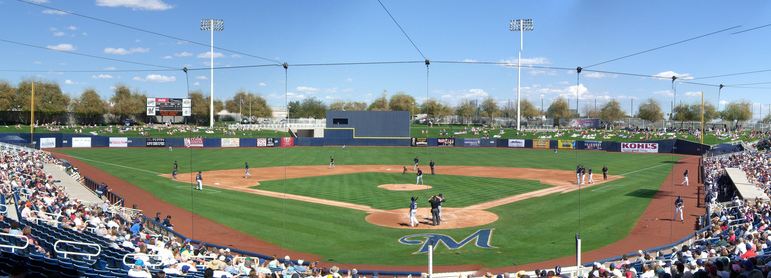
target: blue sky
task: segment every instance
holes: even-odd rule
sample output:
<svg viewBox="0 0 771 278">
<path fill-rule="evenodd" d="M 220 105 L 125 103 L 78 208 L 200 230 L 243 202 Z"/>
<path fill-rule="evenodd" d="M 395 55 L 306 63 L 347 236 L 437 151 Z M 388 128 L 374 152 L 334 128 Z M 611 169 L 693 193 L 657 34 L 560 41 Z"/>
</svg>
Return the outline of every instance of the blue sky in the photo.
<svg viewBox="0 0 771 278">
<path fill-rule="evenodd" d="M 668 76 L 676 74 L 682 78 L 707 76 L 771 68 L 771 26 L 739 34 L 730 33 L 771 23 L 771 1 L 408 1 L 382 0 L 429 60 L 474 61 L 516 61 L 519 34 L 508 31 L 508 20 L 515 18 L 534 18 L 535 30 L 525 34 L 524 61 L 543 66 L 574 68 L 587 65 L 733 26 L 743 25 L 733 30 L 633 57 L 601 65 L 590 69 Z M 405 91 L 421 101 L 427 96 L 452 104 L 464 99 L 481 99 L 490 96 L 502 103 L 515 99 L 516 72 L 514 68 L 497 65 L 458 65 L 433 63 L 430 68 L 429 89 L 426 93 L 426 68 L 421 64 L 314 67 L 292 67 L 292 64 L 373 61 L 416 61 L 424 60 L 400 32 L 376 0 L 289 1 L 61 0 L 27 0 L 50 6 L 208 44 L 209 34 L 199 30 L 200 18 L 220 18 L 225 20 L 225 30 L 215 34 L 215 45 L 289 63 L 288 79 L 289 101 L 313 96 L 325 101 L 344 100 L 370 101 L 385 92 Z M 68 51 L 178 68 L 208 68 L 208 48 L 131 30 L 71 15 L 58 13 L 14 0 L 0 0 L 0 16 L 10 25 L 0 33 L 0 38 Z M 157 68 L 77 56 L 0 42 L 0 71 L 0 80 L 16 83 L 24 77 L 58 81 L 66 93 L 77 97 L 85 88 L 94 88 L 105 98 L 112 94 L 112 86 L 121 83 L 144 92 L 149 96 L 182 97 L 187 93 L 183 71 L 115 72 L 110 70 L 151 69 Z M 582 107 L 616 98 L 628 110 L 633 98 L 635 110 L 641 100 L 653 97 L 668 111 L 672 98 L 669 81 L 619 75 L 584 72 L 578 89 Z M 274 106 L 284 106 L 284 70 L 279 67 L 218 70 L 215 74 L 215 98 L 226 99 L 242 88 L 262 95 Z M 558 96 L 571 96 L 571 107 L 575 106 L 576 71 L 524 68 L 522 75 L 523 96 L 540 106 L 542 95 L 547 105 Z M 748 100 L 762 107 L 762 115 L 766 116 L 771 99 L 771 83 L 742 88 L 728 87 L 723 90 L 722 101 Z M 717 88 L 679 83 L 677 102 L 695 103 L 702 89 L 708 102 L 717 103 Z M 215 66 L 233 66 L 269 63 L 252 57 L 216 50 Z M 771 72 L 694 81 L 712 84 L 741 84 L 771 81 Z M 209 93 L 209 72 L 190 71 L 190 88 Z M 62 70 L 96 70 L 88 73 L 58 72 Z"/>
</svg>

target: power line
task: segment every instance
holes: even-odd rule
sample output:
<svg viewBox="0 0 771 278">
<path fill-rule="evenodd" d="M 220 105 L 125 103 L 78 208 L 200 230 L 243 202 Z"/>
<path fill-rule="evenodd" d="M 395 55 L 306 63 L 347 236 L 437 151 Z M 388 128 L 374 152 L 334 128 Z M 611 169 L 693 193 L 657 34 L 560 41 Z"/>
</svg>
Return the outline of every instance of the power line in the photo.
<svg viewBox="0 0 771 278">
<path fill-rule="evenodd" d="M 148 66 L 168 69 L 173 70 L 180 70 L 177 68 L 171 67 L 153 64 L 112 58 L 107 57 L 69 51 L 59 50 L 47 47 L 20 42 L 9 40 L 4 39 L 0 38 L 0 42 L 5 42 L 10 44 L 14 44 L 28 47 L 68 54 L 87 57 L 106 60 L 139 65 Z"/>
<path fill-rule="evenodd" d="M 271 67 L 281 67 L 281 65 L 277 64 L 256 64 L 254 65 L 249 65 L 227 66 L 223 66 L 213 67 L 213 69 L 217 70 L 238 69 L 250 68 Z M 204 68 L 188 68 L 188 71 L 190 71 L 211 70 L 209 69 L 211 68 L 208 67 Z"/>
<path fill-rule="evenodd" d="M 747 32 L 763 28 L 771 26 L 771 24 L 767 24 L 765 25 L 764 25 L 756 27 L 743 30 L 732 33 L 731 34 L 733 35 Z"/>
<path fill-rule="evenodd" d="M 594 67 L 600 65 L 627 58 L 631 57 L 650 52 L 664 48 L 680 44 L 698 39 L 727 31 L 741 27 L 741 25 L 737 25 L 735 26 L 719 30 L 701 35 L 672 43 L 667 44 L 649 49 L 637 52 L 627 55 L 597 63 L 588 66 L 582 67 L 585 68 Z"/>
<path fill-rule="evenodd" d="M 461 61 L 443 60 L 437 61 L 432 59 L 431 63 L 450 64 L 467 64 L 490 65 L 513 66 L 516 64 L 509 62 L 505 62 L 501 61 L 497 62 L 487 61 Z M 525 68 L 547 69 L 564 70 L 575 70 L 575 68 L 561 67 L 552 66 L 534 65 L 526 65 L 522 67 Z"/>
<path fill-rule="evenodd" d="M 709 76 L 701 77 L 694 78 L 693 80 L 709 79 L 721 77 L 726 77 L 744 75 L 759 73 L 767 72 L 771 72 L 771 69 L 761 69 L 763 70 L 758 70 L 742 72 L 725 74 Z"/>
<path fill-rule="evenodd" d="M 24 0 L 16 0 L 16 1 L 23 3 L 57 11 L 76 16 L 100 22 L 132 30 L 167 38 L 194 44 L 207 47 L 211 47 L 209 44 L 190 40 L 175 36 L 153 31 L 104 19 L 61 9 L 50 6 Z M 254 58 L 281 64 L 281 62 L 277 60 L 264 57 L 230 49 L 219 47 L 213 47 L 216 49 Z"/>
<path fill-rule="evenodd" d="M 397 21 L 391 13 L 382 2 L 383 1 L 379 0 L 378 1 L 380 5 L 388 15 L 401 31 L 403 34 L 409 41 L 412 45 L 418 52 L 423 58 L 425 60 L 429 60 L 417 46 L 415 43 L 400 24 Z"/>
<path fill-rule="evenodd" d="M 0 69 L 0 72 L 14 72 L 37 73 L 100 73 L 111 72 L 115 73 L 122 72 L 155 72 L 174 71 L 178 71 L 178 69 L 141 69 L 111 70 L 40 70 L 18 69 Z"/>
<path fill-rule="evenodd" d="M 425 61 L 372 61 L 368 62 L 349 62 L 327 63 L 307 63 L 293 64 L 289 64 L 289 66 L 298 67 L 306 67 L 329 66 L 340 66 L 363 65 L 375 65 L 398 64 L 425 64 Z"/>
</svg>

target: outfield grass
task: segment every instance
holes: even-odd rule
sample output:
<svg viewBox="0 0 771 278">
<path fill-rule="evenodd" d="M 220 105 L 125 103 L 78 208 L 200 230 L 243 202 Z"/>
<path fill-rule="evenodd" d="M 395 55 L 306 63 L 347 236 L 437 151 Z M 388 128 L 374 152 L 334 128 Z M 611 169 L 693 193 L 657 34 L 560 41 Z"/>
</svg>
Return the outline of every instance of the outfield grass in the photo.
<svg viewBox="0 0 771 278">
<path fill-rule="evenodd" d="M 431 190 L 411 191 L 394 191 L 377 188 L 382 184 L 411 184 L 415 182 L 415 176 L 412 172 L 406 175 L 390 173 L 358 173 L 353 174 L 300 178 L 276 181 L 266 181 L 255 187 L 264 190 L 294 194 L 365 205 L 379 209 L 395 209 L 408 207 L 411 196 L 419 197 L 419 204 L 427 207 L 427 201 L 431 195 L 442 193 L 449 199 L 443 207 L 464 207 L 509 196 L 520 194 L 549 187 L 535 181 L 447 175 L 424 175 L 424 182 L 432 186 Z"/>
<path fill-rule="evenodd" d="M 380 227 L 364 222 L 365 213 L 348 209 L 254 195 L 225 190 L 221 192 L 205 191 L 192 195 L 189 186 L 157 176 L 168 171 L 173 160 L 179 160 L 181 170 L 240 169 L 245 160 L 253 167 L 287 165 L 326 165 L 329 155 L 335 155 L 338 164 L 407 164 L 417 155 L 423 160 L 434 159 L 440 165 L 466 165 L 572 169 L 579 163 L 596 168 L 608 163 L 611 174 L 625 175 L 626 178 L 600 185 L 581 191 L 581 233 L 585 251 L 602 247 L 626 236 L 672 167 L 673 155 L 649 155 L 583 151 L 561 151 L 557 154 L 544 150 L 523 150 L 484 148 L 405 148 L 349 147 L 345 149 L 326 147 L 283 149 L 177 149 L 171 152 L 165 149 L 65 149 L 61 150 L 150 192 L 163 200 L 225 225 L 286 248 L 321 255 L 326 261 L 391 265 L 425 265 L 425 254 L 413 254 L 419 247 L 399 244 L 397 240 L 416 231 Z M 458 250 L 437 249 L 434 259 L 437 265 L 477 264 L 495 267 L 541 261 L 573 254 L 575 234 L 578 230 L 578 191 L 522 201 L 490 209 L 501 217 L 498 221 L 482 227 L 439 231 L 459 240 L 484 227 L 495 229 L 492 241 L 493 249 L 481 249 L 471 245 Z M 285 180 L 284 186 L 294 181 Z"/>
</svg>

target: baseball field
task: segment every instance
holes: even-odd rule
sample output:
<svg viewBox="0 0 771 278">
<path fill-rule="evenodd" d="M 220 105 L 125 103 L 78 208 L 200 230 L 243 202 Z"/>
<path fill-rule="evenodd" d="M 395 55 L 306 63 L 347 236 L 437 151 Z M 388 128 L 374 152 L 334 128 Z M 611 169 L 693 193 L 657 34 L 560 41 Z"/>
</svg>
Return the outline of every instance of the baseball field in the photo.
<svg viewBox="0 0 771 278">
<path fill-rule="evenodd" d="M 434 256 L 436 265 L 474 265 L 491 268 L 547 261 L 572 255 L 575 249 L 574 236 L 580 231 L 585 251 L 596 250 L 626 238 L 639 226 L 643 215 L 662 187 L 675 182 L 670 174 L 684 157 L 666 154 L 633 154 L 590 151 L 476 148 L 328 147 L 295 147 L 297 148 L 204 149 L 131 148 L 59 149 L 55 151 L 128 183 L 150 194 L 158 200 L 193 213 L 218 225 L 222 225 L 267 243 L 314 257 L 325 262 L 387 266 L 425 266 L 426 253 L 419 253 L 420 243 L 400 238 L 419 240 L 425 234 L 447 235 L 459 244 L 439 245 Z M 416 228 L 405 226 L 410 196 L 417 196 L 423 213 L 429 197 L 440 193 L 448 199 L 442 207 L 447 211 L 446 226 L 433 227 L 426 224 L 428 215 L 419 213 L 422 224 Z M 602 181 L 601 168 L 607 164 L 612 176 L 610 180 L 579 188 L 575 184 L 575 168 L 578 163 L 595 170 L 594 180 Z M 417 179 L 411 165 L 414 157 L 419 157 L 428 189 L 410 190 Z M 192 191 L 192 172 L 203 171 L 204 191 Z M 472 238 L 463 244 L 463 240 L 480 230 L 490 231 L 487 244 Z M 174 160 L 179 162 L 180 174 L 175 181 L 169 176 Z M 227 238 L 205 239 L 238 247 L 240 242 Z M 429 175 L 428 160 L 436 161 L 437 175 Z M 152 204 L 132 202 L 148 210 L 145 214 L 154 215 Z M 244 164 L 247 160 L 251 168 L 251 177 L 244 179 Z M 178 224 L 191 215 L 174 215 Z M 335 158 L 336 168 L 328 168 L 330 156 Z M 204 235 L 198 223 L 194 223 L 196 235 Z M 178 225 L 177 231 L 190 232 L 187 225 Z M 409 167 L 408 173 L 402 174 L 403 166 Z M 112 187 L 120 195 L 122 188 Z"/>
</svg>

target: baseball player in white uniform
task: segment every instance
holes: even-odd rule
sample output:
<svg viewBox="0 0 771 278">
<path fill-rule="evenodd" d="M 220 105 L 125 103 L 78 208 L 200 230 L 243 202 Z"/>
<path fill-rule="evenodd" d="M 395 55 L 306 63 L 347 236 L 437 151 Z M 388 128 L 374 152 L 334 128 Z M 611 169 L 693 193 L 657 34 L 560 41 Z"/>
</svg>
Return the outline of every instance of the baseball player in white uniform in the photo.
<svg viewBox="0 0 771 278">
<path fill-rule="evenodd" d="M 409 209 L 409 215 L 410 227 L 415 227 L 419 225 L 419 223 L 416 216 L 417 207 L 417 197 L 412 196 L 414 197 L 411 197 L 411 201 Z"/>
<path fill-rule="evenodd" d="M 686 169 L 683 174 L 683 182 L 680 184 L 683 185 L 688 186 L 689 184 L 689 179 L 688 177 L 689 171 Z"/>
<path fill-rule="evenodd" d="M 593 176 L 593 172 L 591 168 L 590 168 L 588 172 L 588 184 L 592 184 L 594 183 Z"/>
<path fill-rule="evenodd" d="M 675 215 L 673 218 L 673 220 L 677 220 L 677 216 L 679 215 L 679 220 L 682 222 L 684 222 L 683 212 L 684 202 L 680 196 L 679 195 L 675 201 Z"/>
<path fill-rule="evenodd" d="M 196 176 L 196 182 L 197 184 L 196 189 L 200 191 L 202 191 L 202 172 L 200 171 L 199 170 Z"/>
</svg>

